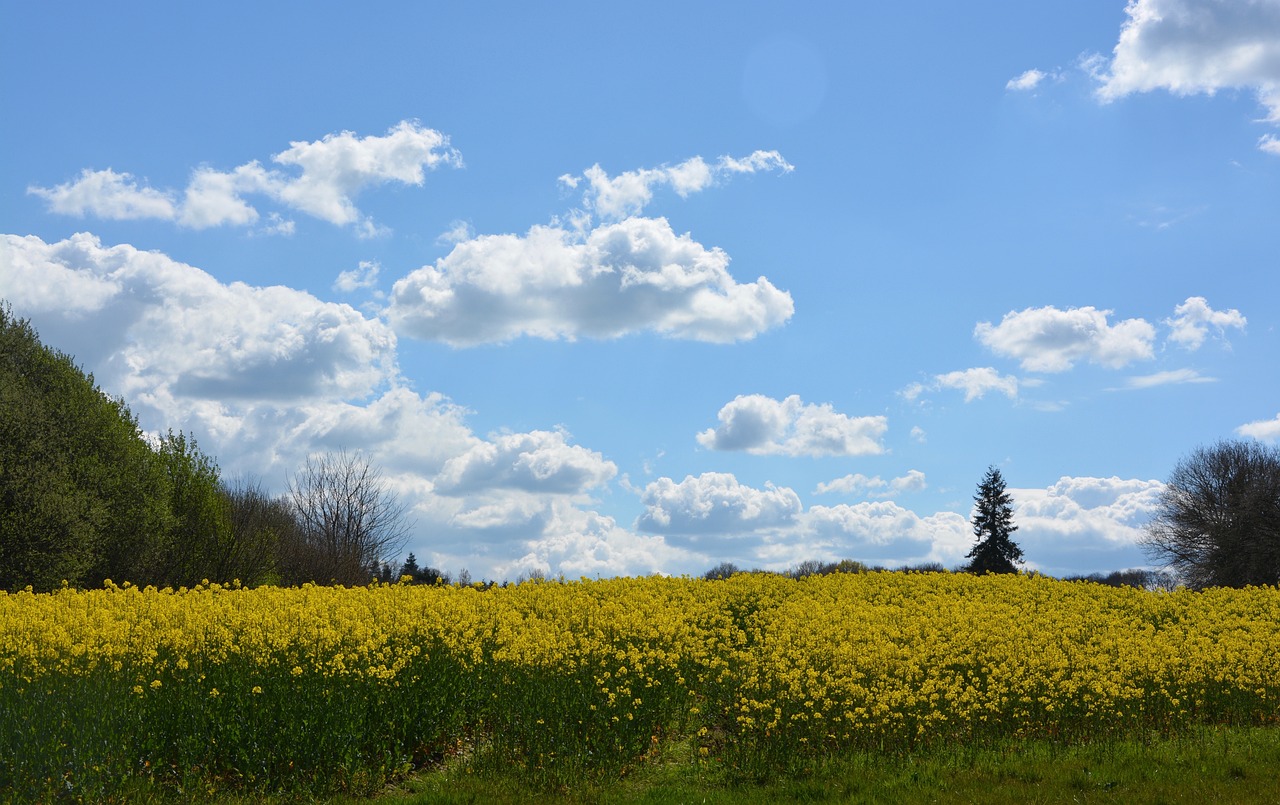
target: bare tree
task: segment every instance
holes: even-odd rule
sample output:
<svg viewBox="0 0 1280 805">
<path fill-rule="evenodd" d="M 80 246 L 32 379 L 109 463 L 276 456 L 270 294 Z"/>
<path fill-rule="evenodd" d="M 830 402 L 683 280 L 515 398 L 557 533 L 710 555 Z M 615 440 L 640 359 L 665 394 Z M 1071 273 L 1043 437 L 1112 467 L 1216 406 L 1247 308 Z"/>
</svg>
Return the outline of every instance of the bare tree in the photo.
<svg viewBox="0 0 1280 805">
<path fill-rule="evenodd" d="M 300 557 L 304 575 L 319 583 L 330 582 L 347 585 L 366 584 L 370 579 L 370 568 L 397 556 L 404 545 L 411 527 L 404 517 L 406 508 L 388 487 L 379 470 L 361 455 L 342 451 L 336 454 L 317 455 L 308 459 L 304 468 L 291 479 L 288 494 L 299 528 L 304 556 Z"/>
<path fill-rule="evenodd" d="M 1161 494 L 1155 515 L 1148 525 L 1141 542 L 1147 553 L 1177 572 L 1190 587 L 1263 585 L 1280 584 L 1280 448 L 1269 448 L 1252 441 L 1224 441 L 1208 448 L 1199 448 L 1177 464 Z"/>
</svg>

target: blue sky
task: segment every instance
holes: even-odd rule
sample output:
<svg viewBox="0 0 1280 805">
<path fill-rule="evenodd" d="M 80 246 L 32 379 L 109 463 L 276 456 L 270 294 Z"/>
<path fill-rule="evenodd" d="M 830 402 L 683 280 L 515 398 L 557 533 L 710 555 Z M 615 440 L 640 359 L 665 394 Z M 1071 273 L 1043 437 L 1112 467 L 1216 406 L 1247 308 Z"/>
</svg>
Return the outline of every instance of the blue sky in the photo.
<svg viewBox="0 0 1280 805">
<path fill-rule="evenodd" d="M 428 4 L 244 3 L 57 6 L 0 1 L 1 15 L 0 297 L 129 404 L 147 431 L 189 430 L 229 478 L 253 474 L 278 493 L 311 453 L 343 449 L 367 454 L 412 512 L 411 550 L 425 563 L 479 577 L 699 573 L 722 561 L 780 570 L 809 558 L 958 565 L 971 544 L 971 496 L 989 464 L 1008 480 L 1028 566 L 1059 575 L 1146 565 L 1135 541 L 1173 464 L 1194 447 L 1230 437 L 1280 441 L 1280 281 L 1275 273 L 1280 205 L 1280 2 L 1199 1 L 857 4 Z"/>
</svg>

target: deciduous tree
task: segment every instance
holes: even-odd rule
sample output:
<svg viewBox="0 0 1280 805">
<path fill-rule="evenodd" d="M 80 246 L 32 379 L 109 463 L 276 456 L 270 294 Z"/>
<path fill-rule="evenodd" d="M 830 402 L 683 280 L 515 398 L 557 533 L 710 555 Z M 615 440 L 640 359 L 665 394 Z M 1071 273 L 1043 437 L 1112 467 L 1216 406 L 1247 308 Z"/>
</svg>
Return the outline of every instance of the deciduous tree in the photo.
<svg viewBox="0 0 1280 805">
<path fill-rule="evenodd" d="M 1264 585 L 1280 584 L 1280 448 L 1265 446 L 1257 442 L 1236 440 L 1196 449 L 1176 465 L 1160 495 L 1156 513 L 1147 526 L 1141 543 L 1151 557 L 1173 569 L 1189 587 Z"/>
</svg>

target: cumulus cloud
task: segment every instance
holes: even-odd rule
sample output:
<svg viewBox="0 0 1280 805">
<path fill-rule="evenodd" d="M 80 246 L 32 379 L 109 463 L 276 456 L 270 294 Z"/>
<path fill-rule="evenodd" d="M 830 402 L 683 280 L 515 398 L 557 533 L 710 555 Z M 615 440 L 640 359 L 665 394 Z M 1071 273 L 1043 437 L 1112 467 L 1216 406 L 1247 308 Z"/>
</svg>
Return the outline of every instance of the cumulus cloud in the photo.
<svg viewBox="0 0 1280 805">
<path fill-rule="evenodd" d="M 805 404 L 797 394 L 780 400 L 754 394 L 739 396 L 722 407 L 718 413 L 719 425 L 698 434 L 697 441 L 706 448 L 716 450 L 738 450 L 761 455 L 775 454 L 816 456 L 831 455 L 849 456 L 879 454 L 885 451 L 881 440 L 888 426 L 884 416 L 852 417 L 836 412 L 830 404 Z"/>
<path fill-rule="evenodd" d="M 692 545 L 716 560 L 781 570 L 808 559 L 831 560 L 849 558 L 894 566 L 924 562 L 957 563 L 972 542 L 968 520 L 959 514 L 944 511 L 923 517 L 890 501 L 820 506 L 805 510 L 793 490 L 768 484 L 762 490 L 739 483 L 732 474 L 706 473 L 677 483 L 664 477 L 648 485 L 641 496 L 646 509 L 635 525 L 638 531 L 665 535 L 671 545 Z M 905 487 L 924 482 L 922 474 L 912 473 L 894 481 Z"/>
<path fill-rule="evenodd" d="M 621 527 L 611 517 L 565 505 L 555 507 L 542 533 L 523 544 L 527 552 L 515 560 L 496 567 L 498 576 L 516 577 L 523 573 L 539 572 L 545 574 L 562 573 L 571 578 L 584 576 L 641 575 L 663 572 L 672 567 L 701 567 L 713 563 L 711 557 L 671 545 L 661 536 L 640 535 Z"/>
<path fill-rule="evenodd" d="M 1254 91 L 1267 112 L 1266 121 L 1280 125 L 1280 4 L 1273 2 L 1205 2 L 1198 0 L 1131 0 L 1125 9 L 1128 16 L 1110 60 L 1096 58 L 1091 65 L 1100 84 L 1096 94 L 1107 103 L 1134 93 L 1164 89 L 1176 95 L 1213 94 L 1220 90 L 1246 89 Z M 1269 151 L 1266 137 L 1259 145 Z"/>
<path fill-rule="evenodd" d="M 436 490 L 442 494 L 457 495 L 492 489 L 518 489 L 531 492 L 549 492 L 561 494 L 576 494 L 605 483 L 616 475 L 618 468 L 599 453 L 577 445 L 568 445 L 565 432 L 534 431 L 527 433 L 500 434 L 449 460 L 436 479 Z"/>
<path fill-rule="evenodd" d="M 1016 91 L 1028 91 L 1037 87 L 1047 76 L 1047 74 L 1037 69 L 1029 69 L 1006 83 L 1006 89 Z"/>
<path fill-rule="evenodd" d="M 1174 316 L 1164 322 L 1173 329 L 1168 339 L 1191 351 L 1197 350 L 1203 343 L 1211 327 L 1219 339 L 1225 339 L 1225 331 L 1229 328 L 1244 329 L 1247 321 L 1240 311 L 1233 309 L 1222 311 L 1212 309 L 1204 297 L 1191 297 L 1175 308 Z"/>
<path fill-rule="evenodd" d="M 558 179 L 562 185 L 574 190 L 585 183 L 584 204 L 587 209 L 607 220 L 617 220 L 637 214 L 650 202 L 656 187 L 668 186 L 683 198 L 700 191 L 732 175 L 776 170 L 786 173 L 795 169 L 776 151 L 757 150 L 743 159 L 724 156 L 710 164 L 698 155 L 676 165 L 627 171 L 611 178 L 597 163 L 589 168 L 580 176 L 566 174 Z"/>
<path fill-rule="evenodd" d="M 459 243 L 445 258 L 417 270 L 395 283 L 388 315 L 397 330 L 405 335 L 462 346 L 505 341 L 522 336 L 547 339 L 610 338 L 648 330 L 670 337 L 715 342 L 746 340 L 789 319 L 794 309 L 791 297 L 762 277 L 751 283 L 739 283 L 728 273 L 729 256 L 717 248 L 708 249 L 687 235 L 677 235 L 665 219 L 632 218 L 594 229 L 584 236 L 556 226 L 535 226 L 525 235 L 486 235 Z"/>
<path fill-rule="evenodd" d="M 958 564 L 972 541 L 969 523 L 961 514 L 941 512 L 923 517 L 891 501 L 879 501 L 829 507 L 816 505 L 805 513 L 799 526 L 787 541 L 777 541 L 763 553 L 780 561 L 785 552 L 798 556 L 797 548 L 826 561 L 845 557 L 891 567 L 928 562 L 938 562 L 948 566 Z"/>
<path fill-rule="evenodd" d="M 1145 556 L 1137 545 L 1144 527 L 1155 511 L 1164 484 L 1155 480 L 1083 477 L 1064 477 L 1047 488 L 1008 490 L 1015 503 L 1015 522 L 1019 528 L 1014 537 L 1036 566 L 1047 568 L 1060 575 L 1092 572 L 1100 568 L 1127 568 L 1145 564 Z"/>
<path fill-rule="evenodd" d="M 1280 442 L 1280 413 L 1272 420 L 1260 420 L 1244 424 L 1236 429 L 1237 434 L 1266 442 Z"/>
<path fill-rule="evenodd" d="M 8 299 L 20 310 L 56 312 L 60 319 L 79 331 L 77 357 L 106 361 L 98 371 L 123 383 L 117 390 L 126 395 L 162 392 L 215 399 L 272 397 L 303 400 L 324 390 L 345 398 L 370 395 L 393 372 L 395 336 L 384 323 L 366 318 L 349 306 L 322 302 L 306 293 L 283 287 L 258 288 L 241 283 L 223 284 L 204 272 L 155 252 L 145 252 L 128 245 L 104 246 L 96 236 L 82 233 L 52 244 L 35 237 L 4 236 L 0 267 Z"/>
<path fill-rule="evenodd" d="M 1154 327 L 1142 318 L 1128 319 L 1109 325 L 1110 310 L 1099 310 L 1091 306 L 1064 310 L 1048 306 L 1007 313 L 1000 323 L 981 322 L 975 327 L 974 336 L 983 344 L 998 354 L 1019 360 L 1023 370 L 1042 372 L 1061 372 L 1070 369 L 1078 362 L 1084 360 L 1111 368 L 1120 368 L 1133 362 L 1153 358 Z"/>
<path fill-rule="evenodd" d="M 87 215 L 113 220 L 153 218 L 172 220 L 177 216 L 177 209 L 171 194 L 146 186 L 139 186 L 130 173 L 117 173 L 110 169 L 97 171 L 84 169 L 77 180 L 46 188 L 34 186 L 28 187 L 27 192 L 45 199 L 51 212 L 83 218 Z"/>
<path fill-rule="evenodd" d="M 887 498 L 906 492 L 922 491 L 927 486 L 924 473 L 917 470 L 910 470 L 906 475 L 886 481 L 877 475 L 869 477 L 862 474 L 850 474 L 832 481 L 819 483 L 815 491 L 816 494 L 839 493 L 849 495 L 863 495 L 874 498 Z"/>
<path fill-rule="evenodd" d="M 709 472 L 696 476 L 688 476 L 678 483 L 669 478 L 663 477 L 647 485 L 640 498 L 646 509 L 635 524 L 639 531 L 669 535 L 695 536 L 700 534 L 725 536 L 740 532 L 755 532 L 780 528 L 793 523 L 801 512 L 801 500 L 792 489 L 768 484 L 764 490 L 740 484 L 733 474 Z"/>
<path fill-rule="evenodd" d="M 460 154 L 448 145 L 448 136 L 410 121 L 402 121 L 382 136 L 359 137 L 348 130 L 311 142 L 297 141 L 271 159 L 285 170 L 265 168 L 256 160 L 225 172 L 205 165 L 195 169 L 178 205 L 174 193 L 137 185 L 130 174 L 85 169 L 77 180 L 50 188 L 31 186 L 27 192 L 44 197 L 53 213 L 119 219 L 153 218 L 176 221 L 184 226 L 200 229 L 222 225 L 252 225 L 261 213 L 244 198 L 250 195 L 261 195 L 335 225 L 356 225 L 360 234 L 376 234 L 382 230 L 355 206 L 355 198 L 368 187 L 394 182 L 422 186 L 425 172 L 444 165 L 462 166 Z M 277 231 L 285 223 L 277 215 L 268 231 Z"/>
</svg>

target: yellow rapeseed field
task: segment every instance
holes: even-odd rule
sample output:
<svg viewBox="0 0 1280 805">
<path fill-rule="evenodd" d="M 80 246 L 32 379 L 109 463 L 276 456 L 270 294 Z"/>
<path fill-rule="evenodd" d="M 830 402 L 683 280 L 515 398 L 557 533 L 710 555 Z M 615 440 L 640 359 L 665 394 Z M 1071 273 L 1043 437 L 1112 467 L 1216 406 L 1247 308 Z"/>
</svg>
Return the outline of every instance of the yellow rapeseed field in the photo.
<svg viewBox="0 0 1280 805">
<path fill-rule="evenodd" d="M 824 754 L 1035 737 L 1075 741 L 1175 732 L 1203 723 L 1274 723 L 1280 715 L 1280 592 L 1275 588 L 1158 593 L 1025 576 L 873 573 L 793 579 L 765 574 L 739 575 L 727 581 L 661 578 L 529 583 L 504 588 L 392 585 L 246 589 L 209 584 L 177 591 L 109 585 L 104 590 L 0 594 L 0 793 L 10 799 L 105 799 L 147 784 L 185 791 L 367 791 L 433 756 L 464 755 L 480 762 L 515 764 L 551 780 L 621 772 L 671 741 L 688 741 L 704 761 L 763 771 L 796 769 Z"/>
</svg>

